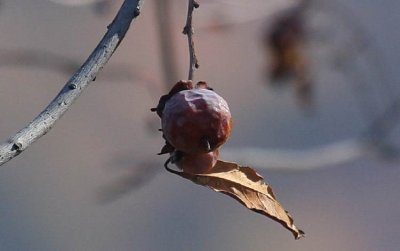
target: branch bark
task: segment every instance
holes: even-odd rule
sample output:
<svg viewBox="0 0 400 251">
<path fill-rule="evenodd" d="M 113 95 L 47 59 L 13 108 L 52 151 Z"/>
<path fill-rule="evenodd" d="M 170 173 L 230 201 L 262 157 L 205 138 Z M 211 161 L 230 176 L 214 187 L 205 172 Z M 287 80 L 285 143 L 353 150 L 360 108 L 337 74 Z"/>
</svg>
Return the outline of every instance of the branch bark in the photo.
<svg viewBox="0 0 400 251">
<path fill-rule="evenodd" d="M 0 165 L 4 164 L 21 153 L 37 140 L 48 132 L 69 108 L 72 104 L 80 95 L 85 88 L 94 80 L 101 69 L 103 68 L 119 45 L 128 30 L 133 19 L 139 15 L 144 0 L 125 0 L 113 21 L 108 27 L 108 30 L 102 39 L 83 65 L 75 73 L 65 85 L 54 99 L 34 120 L 4 143 L 0 145 Z"/>
</svg>

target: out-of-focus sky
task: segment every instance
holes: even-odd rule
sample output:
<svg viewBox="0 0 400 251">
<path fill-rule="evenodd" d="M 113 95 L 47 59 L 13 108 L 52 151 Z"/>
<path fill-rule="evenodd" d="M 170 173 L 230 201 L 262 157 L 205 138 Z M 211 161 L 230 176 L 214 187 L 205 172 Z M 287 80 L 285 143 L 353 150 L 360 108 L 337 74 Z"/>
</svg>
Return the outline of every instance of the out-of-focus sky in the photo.
<svg viewBox="0 0 400 251">
<path fill-rule="evenodd" d="M 156 0 L 147 0 L 140 16 L 134 23 L 119 49 L 101 74 L 50 132 L 18 157 L 0 168 L 0 250 L 310 250 L 393 251 L 399 247 L 400 203 L 398 199 L 400 171 L 397 163 L 370 156 L 352 162 L 311 171 L 286 171 L 258 169 L 273 188 L 278 198 L 295 219 L 295 223 L 306 232 L 306 238 L 295 242 L 290 233 L 277 223 L 248 211 L 235 201 L 163 171 L 162 164 L 165 158 L 156 155 L 163 143 L 161 136 L 156 132 L 158 120 L 149 110 L 166 90 L 163 81 L 155 7 Z M 315 111 L 310 114 L 297 107 L 290 87 L 275 91 L 267 86 L 263 76 L 266 60 L 260 39 L 268 16 L 215 30 L 198 27 L 195 34 L 196 47 L 201 67 L 195 74 L 195 80 L 207 80 L 229 103 L 234 119 L 234 132 L 226 147 L 242 147 L 253 146 L 274 149 L 305 149 L 355 136 L 368 126 L 349 87 L 354 79 L 351 75 L 332 73 L 326 58 L 316 56 L 313 61 L 325 75 L 317 74 Z M 102 36 L 120 4 L 112 4 L 111 11 L 99 16 L 90 6 L 68 7 L 49 1 L 2 0 L 0 7 L 0 139 L 5 140 L 35 117 L 58 92 L 68 79 L 70 73 L 60 71 L 53 61 L 43 67 L 39 64 L 26 65 L 26 60 L 10 60 L 9 55 L 36 53 L 42 61 L 57 54 L 57 61 L 82 63 Z M 370 42 L 378 48 L 385 73 L 396 90 L 399 60 L 399 17 L 400 2 L 392 0 L 376 1 L 351 1 L 339 2 L 371 38 Z M 186 1 L 174 0 L 173 5 L 172 35 L 177 56 L 179 78 L 186 78 L 188 64 L 186 39 L 181 33 L 186 13 Z M 143 185 L 108 203 L 99 199 L 99 194 L 110 193 L 131 179 Z M 335 27 L 335 19 L 348 34 L 356 31 L 344 24 L 340 14 L 322 8 L 320 15 L 326 14 L 326 28 Z M 200 7 L 194 14 L 198 24 L 205 24 L 205 15 Z M 378 77 L 370 88 L 379 90 L 384 87 Z M 329 47 L 334 40 L 328 33 L 323 45 Z M 272 6 L 260 6 L 270 18 Z M 373 73 L 364 70 L 366 78 L 374 78 Z M 395 131 L 392 141 L 399 142 L 400 138 Z"/>
</svg>

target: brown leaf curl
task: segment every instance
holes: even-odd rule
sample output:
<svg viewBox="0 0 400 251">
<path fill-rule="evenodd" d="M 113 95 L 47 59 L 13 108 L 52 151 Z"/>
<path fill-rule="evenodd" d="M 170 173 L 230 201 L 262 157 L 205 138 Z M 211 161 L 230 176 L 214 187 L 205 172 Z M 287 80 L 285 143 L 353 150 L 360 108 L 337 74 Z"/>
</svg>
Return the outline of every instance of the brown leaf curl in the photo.
<svg viewBox="0 0 400 251">
<path fill-rule="evenodd" d="M 280 204 L 276 199 L 271 187 L 265 183 L 262 176 L 255 172 L 252 168 L 240 166 L 234 163 L 219 160 L 213 169 L 206 173 L 198 174 L 194 174 L 176 171 L 168 168 L 166 169 L 171 172 L 189 180 L 197 184 L 208 187 L 217 192 L 220 192 L 230 196 L 252 211 L 256 212 L 268 217 L 281 224 L 290 231 L 291 231 L 295 238 L 298 239 L 304 236 L 304 232 L 295 226 L 292 218 L 289 214 Z"/>
</svg>

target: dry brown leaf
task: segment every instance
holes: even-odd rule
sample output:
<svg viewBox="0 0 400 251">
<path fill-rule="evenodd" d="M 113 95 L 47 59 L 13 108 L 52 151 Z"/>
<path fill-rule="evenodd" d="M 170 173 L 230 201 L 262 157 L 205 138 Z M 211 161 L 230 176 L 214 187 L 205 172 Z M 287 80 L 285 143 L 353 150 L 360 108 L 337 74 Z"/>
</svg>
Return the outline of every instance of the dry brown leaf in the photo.
<svg viewBox="0 0 400 251">
<path fill-rule="evenodd" d="M 218 192 L 226 194 L 235 199 L 251 210 L 266 216 L 280 223 L 286 228 L 291 231 L 296 239 L 298 239 L 304 236 L 304 232 L 296 227 L 293 223 L 293 219 L 288 213 L 280 204 L 276 199 L 270 186 L 265 183 L 262 177 L 249 167 L 243 167 L 236 164 L 219 160 L 214 168 L 210 172 L 199 174 L 193 174 L 182 172 L 180 172 L 169 169 L 169 171 L 192 181 L 197 184 L 208 187 Z"/>
</svg>

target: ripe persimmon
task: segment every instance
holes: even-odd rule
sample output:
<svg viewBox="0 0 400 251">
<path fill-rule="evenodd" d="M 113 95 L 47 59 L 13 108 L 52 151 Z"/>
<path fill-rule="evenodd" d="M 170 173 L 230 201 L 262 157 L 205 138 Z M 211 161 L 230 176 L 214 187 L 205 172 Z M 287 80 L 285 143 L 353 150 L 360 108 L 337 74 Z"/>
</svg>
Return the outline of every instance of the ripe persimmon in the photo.
<svg viewBox="0 0 400 251">
<path fill-rule="evenodd" d="M 170 162 L 174 163 L 185 172 L 196 173 L 201 173 L 210 170 L 215 164 L 218 158 L 218 148 L 227 140 L 231 133 L 232 121 L 228 105 L 226 101 L 204 82 L 198 82 L 195 87 L 191 81 L 184 81 L 182 80 L 175 85 L 168 94 L 161 97 L 158 106 L 151 111 L 157 112 L 161 119 L 162 131 L 166 144 L 162 149 L 160 154 L 168 153 L 172 155 L 166 164 Z"/>
<path fill-rule="evenodd" d="M 178 92 L 167 101 L 164 108 L 162 118 L 162 130 L 167 141 L 178 150 L 188 153 L 206 153 L 215 150 L 225 142 L 229 136 L 231 131 L 231 115 L 226 101 L 212 90 L 204 89 L 192 89 Z"/>
</svg>

